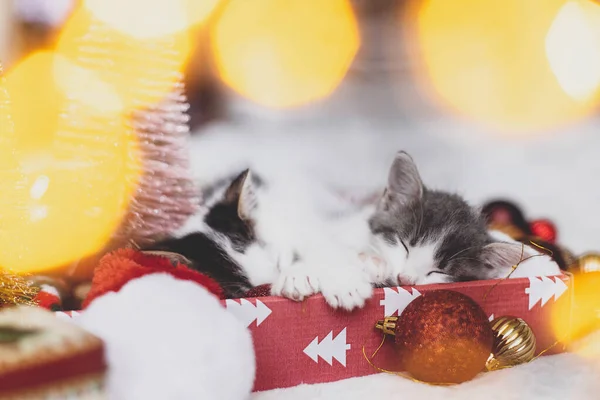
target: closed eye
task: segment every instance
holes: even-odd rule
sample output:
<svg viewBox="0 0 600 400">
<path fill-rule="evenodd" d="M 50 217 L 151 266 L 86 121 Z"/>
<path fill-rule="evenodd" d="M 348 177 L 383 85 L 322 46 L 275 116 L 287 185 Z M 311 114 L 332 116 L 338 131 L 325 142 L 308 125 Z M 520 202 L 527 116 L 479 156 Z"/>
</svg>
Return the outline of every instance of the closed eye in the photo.
<svg viewBox="0 0 600 400">
<path fill-rule="evenodd" d="M 441 271 L 430 271 L 426 276 L 428 277 L 432 275 L 433 274 L 440 274 L 448 276 L 450 276 L 449 274 Z"/>
<path fill-rule="evenodd" d="M 407 253 L 407 257 L 409 253 L 409 252 L 408 248 L 404 242 L 400 237 L 397 237 L 399 241 L 403 246 L 405 249 Z"/>
</svg>

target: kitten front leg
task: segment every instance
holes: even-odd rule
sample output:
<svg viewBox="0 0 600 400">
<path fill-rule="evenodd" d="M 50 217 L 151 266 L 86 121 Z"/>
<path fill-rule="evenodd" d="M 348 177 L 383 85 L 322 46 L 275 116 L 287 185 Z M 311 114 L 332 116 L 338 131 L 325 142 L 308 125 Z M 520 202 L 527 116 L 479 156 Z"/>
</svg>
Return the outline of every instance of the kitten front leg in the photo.
<svg viewBox="0 0 600 400">
<path fill-rule="evenodd" d="M 296 301 L 300 301 L 309 296 L 320 292 L 331 307 L 350 310 L 363 307 L 366 300 L 372 296 L 372 287 L 368 275 L 357 262 L 348 261 L 348 257 L 330 257 L 322 256 L 311 261 L 301 260 L 282 270 L 280 275 L 272 288 L 272 294 L 289 298 Z"/>
<path fill-rule="evenodd" d="M 346 263 L 330 268 L 326 266 L 321 273 L 319 277 L 320 291 L 329 305 L 334 308 L 342 308 L 346 310 L 351 311 L 356 308 L 362 308 L 367 300 L 372 296 L 373 288 L 368 276 L 357 263 Z"/>
</svg>

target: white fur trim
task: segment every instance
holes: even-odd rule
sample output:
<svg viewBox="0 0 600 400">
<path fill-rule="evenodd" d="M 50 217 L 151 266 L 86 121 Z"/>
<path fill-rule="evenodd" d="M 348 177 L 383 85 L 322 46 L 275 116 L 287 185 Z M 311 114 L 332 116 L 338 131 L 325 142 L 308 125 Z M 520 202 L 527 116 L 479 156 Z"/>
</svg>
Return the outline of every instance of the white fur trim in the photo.
<svg viewBox="0 0 600 400">
<path fill-rule="evenodd" d="M 109 367 L 108 382 L 109 398 L 117 400 L 135 399 L 156 400 L 174 399 L 189 400 L 205 399 L 238 400 L 248 399 L 254 381 L 255 363 L 252 341 L 249 331 L 209 293 L 201 286 L 195 283 L 176 279 L 166 274 L 152 274 L 130 281 L 117 293 L 109 293 L 95 300 L 76 322 L 105 341 Z"/>
</svg>

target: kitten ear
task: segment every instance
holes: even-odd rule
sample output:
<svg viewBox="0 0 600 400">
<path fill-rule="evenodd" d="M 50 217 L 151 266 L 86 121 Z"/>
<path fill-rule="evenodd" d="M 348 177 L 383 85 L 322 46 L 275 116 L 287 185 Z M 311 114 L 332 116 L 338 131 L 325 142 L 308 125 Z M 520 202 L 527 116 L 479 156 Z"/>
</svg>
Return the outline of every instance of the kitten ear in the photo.
<svg viewBox="0 0 600 400">
<path fill-rule="evenodd" d="M 413 160 L 409 154 L 403 151 L 399 151 L 396 155 L 388 175 L 388 183 L 382 199 L 382 205 L 385 209 L 392 203 L 399 203 L 403 205 L 407 204 L 415 200 L 420 200 L 423 194 L 423 185 L 417 168 Z"/>
<path fill-rule="evenodd" d="M 495 268 L 507 268 L 517 264 L 521 261 L 522 250 L 522 246 L 516 243 L 497 242 L 486 245 L 482 248 L 481 261 L 485 264 L 493 266 Z"/>
<path fill-rule="evenodd" d="M 239 218 L 245 221 L 252 219 L 253 214 L 257 207 L 258 203 L 255 189 L 252 178 L 251 171 L 248 169 L 244 171 L 236 178 L 233 181 L 226 191 L 224 198 L 225 202 L 237 205 L 237 211 Z"/>
</svg>

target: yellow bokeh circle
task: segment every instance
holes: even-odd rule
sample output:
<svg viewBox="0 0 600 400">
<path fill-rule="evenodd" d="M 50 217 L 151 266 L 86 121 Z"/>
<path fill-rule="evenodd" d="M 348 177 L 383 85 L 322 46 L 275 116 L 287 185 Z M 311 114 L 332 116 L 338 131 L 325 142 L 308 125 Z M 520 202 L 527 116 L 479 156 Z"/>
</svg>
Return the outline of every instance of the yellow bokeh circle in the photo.
<svg viewBox="0 0 600 400">
<path fill-rule="evenodd" d="M 284 108 L 297 106 L 326 97 L 336 88 L 344 77 L 359 47 L 360 41 L 355 17 L 347 0 L 290 0 L 283 2 L 276 0 L 233 0 L 228 2 L 212 31 L 212 43 L 219 74 L 224 82 L 244 97 L 265 106 L 276 108 Z"/>
<path fill-rule="evenodd" d="M 561 299 L 553 306 L 551 317 L 551 326 L 556 337 L 565 345 L 569 346 L 571 350 L 584 357 L 598 358 L 600 354 L 600 331 L 600 293 L 598 289 L 600 285 L 600 272 L 589 272 L 587 273 L 577 273 L 573 275 L 572 292 L 569 299 Z M 589 336 L 588 340 L 584 339 Z"/>
<path fill-rule="evenodd" d="M 138 162 L 131 159 L 134 138 L 128 130 L 124 116 L 104 106 L 118 100 L 109 90 L 100 103 L 82 93 L 80 86 L 83 77 L 89 88 L 108 90 L 101 79 L 92 72 L 73 65 L 61 56 L 48 51 L 30 55 L 7 73 L 5 86 L 12 103 L 10 110 L 14 120 L 14 135 L 5 137 L 0 142 L 0 159 L 11 161 L 2 163 L 2 178 L 0 196 L 0 267 L 21 272 L 40 272 L 59 268 L 101 250 L 120 223 L 137 178 L 131 165 Z M 31 114 L 37 100 L 43 101 L 48 110 L 37 115 Z"/>
<path fill-rule="evenodd" d="M 559 126 L 590 114 L 600 101 L 600 68 L 589 68 L 600 63 L 600 27 L 593 13 L 600 13 L 600 8 L 587 0 L 501 0 L 425 0 L 413 1 L 405 21 L 416 40 L 419 65 L 417 69 L 423 72 L 418 78 L 419 83 L 430 92 L 437 102 L 457 114 L 506 132 L 536 131 Z M 579 13 L 570 11 L 569 7 L 580 7 Z"/>
<path fill-rule="evenodd" d="M 120 98 L 120 107 L 126 111 L 151 105 L 163 99 L 180 79 L 180 75 L 192 51 L 192 43 L 189 30 L 177 30 L 173 32 L 159 32 L 155 35 L 132 36 L 97 18 L 91 11 L 84 7 L 79 7 L 67 22 L 58 39 L 55 50 L 72 64 L 80 67 L 79 72 L 82 83 L 86 80 L 86 70 L 97 78 L 96 81 L 105 84 L 99 94 L 106 101 L 113 98 L 111 91 Z M 86 96 L 89 101 L 96 91 L 84 85 L 73 95 Z M 114 108 L 114 103 L 108 108 Z"/>
<path fill-rule="evenodd" d="M 84 0 L 83 4 L 96 18 L 114 29 L 133 38 L 142 39 L 158 38 L 183 32 L 206 19 L 217 5 L 220 0 L 91 0 Z"/>
</svg>

